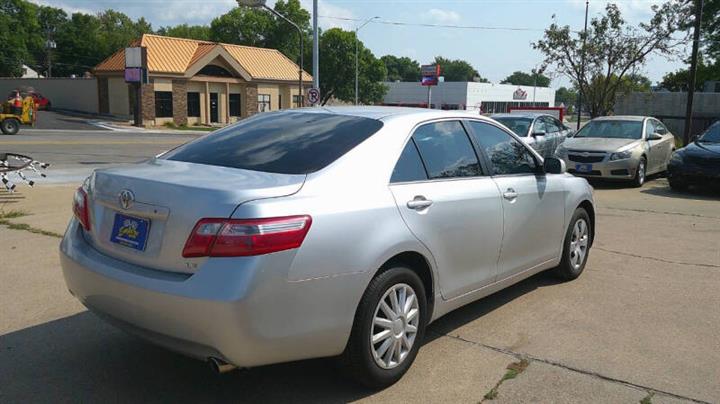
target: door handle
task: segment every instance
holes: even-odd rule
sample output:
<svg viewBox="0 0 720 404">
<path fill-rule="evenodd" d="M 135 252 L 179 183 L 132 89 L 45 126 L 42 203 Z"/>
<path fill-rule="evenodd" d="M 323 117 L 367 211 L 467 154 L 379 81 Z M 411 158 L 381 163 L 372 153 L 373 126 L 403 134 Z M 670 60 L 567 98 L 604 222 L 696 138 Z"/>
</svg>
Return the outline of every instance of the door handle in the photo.
<svg viewBox="0 0 720 404">
<path fill-rule="evenodd" d="M 518 197 L 518 193 L 512 188 L 508 188 L 503 194 L 503 198 L 504 198 L 507 200 L 511 201 L 517 198 Z"/>
<path fill-rule="evenodd" d="M 417 196 L 412 200 L 407 202 L 406 206 L 410 209 L 417 210 L 421 210 L 426 208 L 432 205 L 433 201 L 427 199 L 423 196 Z"/>
</svg>

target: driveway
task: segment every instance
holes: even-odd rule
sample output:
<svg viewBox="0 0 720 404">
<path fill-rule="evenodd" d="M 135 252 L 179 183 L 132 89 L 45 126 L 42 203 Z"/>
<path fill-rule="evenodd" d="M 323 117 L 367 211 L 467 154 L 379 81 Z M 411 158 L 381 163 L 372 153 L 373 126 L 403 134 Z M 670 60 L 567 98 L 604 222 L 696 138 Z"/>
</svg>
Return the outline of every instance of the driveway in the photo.
<svg viewBox="0 0 720 404">
<path fill-rule="evenodd" d="M 49 129 L 54 130 L 107 130 L 88 123 L 88 119 L 78 116 L 51 111 L 46 111 L 39 111 L 34 129 L 40 129 L 45 130 Z M 23 129 L 28 127 L 21 128 L 21 134 Z"/>
<path fill-rule="evenodd" d="M 582 278 L 564 284 L 542 274 L 453 312 L 434 323 L 412 369 L 398 384 L 379 392 L 365 390 L 344 381 L 331 360 L 323 359 L 263 367 L 216 376 L 201 363 L 155 347 L 110 327 L 85 310 L 65 289 L 57 258 L 58 237 L 31 233 L 32 229 L 61 233 L 69 216 L 70 186 L 43 186 L 33 189 L 23 188 L 21 194 L 0 194 L 0 210 L 24 210 L 33 214 L 7 221 L 26 224 L 23 231 L 0 227 L 0 256 L 3 262 L 0 286 L 0 381 L 0 401 L 9 403 L 34 401 L 113 402 L 344 402 L 348 401 L 419 402 L 611 402 L 623 403 L 720 402 L 720 212 L 720 193 L 676 193 L 668 190 L 666 180 L 658 178 L 639 190 L 600 185 L 597 190 L 597 238 Z"/>
</svg>

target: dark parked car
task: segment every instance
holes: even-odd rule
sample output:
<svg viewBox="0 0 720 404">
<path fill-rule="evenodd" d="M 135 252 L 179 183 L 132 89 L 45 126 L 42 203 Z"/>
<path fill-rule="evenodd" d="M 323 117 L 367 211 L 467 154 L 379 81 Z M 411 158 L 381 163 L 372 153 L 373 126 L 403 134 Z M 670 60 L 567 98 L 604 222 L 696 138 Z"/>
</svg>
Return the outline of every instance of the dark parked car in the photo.
<svg viewBox="0 0 720 404">
<path fill-rule="evenodd" d="M 680 190 L 684 190 L 690 185 L 695 185 L 712 183 L 720 184 L 720 120 L 712 125 L 693 142 L 687 146 L 676 151 L 672 156 L 668 166 L 668 177 L 670 185 L 673 189 Z"/>
</svg>

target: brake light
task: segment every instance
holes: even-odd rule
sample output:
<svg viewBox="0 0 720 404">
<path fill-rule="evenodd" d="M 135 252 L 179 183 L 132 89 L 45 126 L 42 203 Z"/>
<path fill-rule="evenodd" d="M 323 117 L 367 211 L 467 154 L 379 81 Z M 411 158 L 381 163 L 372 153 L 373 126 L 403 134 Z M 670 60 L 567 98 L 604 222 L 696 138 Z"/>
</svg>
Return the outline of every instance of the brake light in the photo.
<svg viewBox="0 0 720 404">
<path fill-rule="evenodd" d="M 90 231 L 90 221 L 89 214 L 88 197 L 86 191 L 81 187 L 76 190 L 74 195 L 73 204 L 73 212 L 75 216 L 79 221 L 84 229 L 85 231 Z"/>
<path fill-rule="evenodd" d="M 271 253 L 300 247 L 312 223 L 311 217 L 306 215 L 285 217 L 256 219 L 221 219 L 211 218 L 201 219 L 195 226 L 187 241 L 182 254 L 184 258 L 208 256 L 217 257 L 252 256 Z"/>
</svg>

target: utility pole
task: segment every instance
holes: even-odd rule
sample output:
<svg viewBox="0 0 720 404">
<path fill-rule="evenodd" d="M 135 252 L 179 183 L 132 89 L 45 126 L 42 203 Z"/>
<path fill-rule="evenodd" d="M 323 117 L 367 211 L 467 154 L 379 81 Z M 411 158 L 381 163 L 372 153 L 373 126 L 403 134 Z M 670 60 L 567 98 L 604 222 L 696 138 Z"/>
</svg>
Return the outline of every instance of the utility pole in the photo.
<svg viewBox="0 0 720 404">
<path fill-rule="evenodd" d="M 52 51 L 57 47 L 56 42 L 49 38 L 46 41 L 45 45 L 47 53 L 47 59 L 48 65 L 47 76 L 48 78 L 52 77 Z"/>
<path fill-rule="evenodd" d="M 318 22 L 318 0 L 313 0 L 313 53 L 312 57 L 313 73 L 313 87 L 319 90 L 320 86 L 319 75 L 320 77 L 319 68 L 319 45 Z"/>
<path fill-rule="evenodd" d="M 703 0 L 695 0 L 695 15 L 693 41 L 691 63 L 689 75 L 687 100 L 684 133 L 684 145 L 689 144 L 690 140 L 692 125 L 692 117 L 693 101 L 695 89 L 698 57 L 698 53 L 700 38 L 700 34 L 702 15 L 704 3 Z"/>
<path fill-rule="evenodd" d="M 582 86 L 581 82 L 585 72 L 585 50 L 587 34 L 588 11 L 589 9 L 589 0 L 586 0 L 585 17 L 584 30 L 582 50 L 581 71 L 581 77 L 579 77 L 578 84 L 577 120 L 576 130 L 580 130 L 580 124 L 582 104 Z"/>
</svg>

